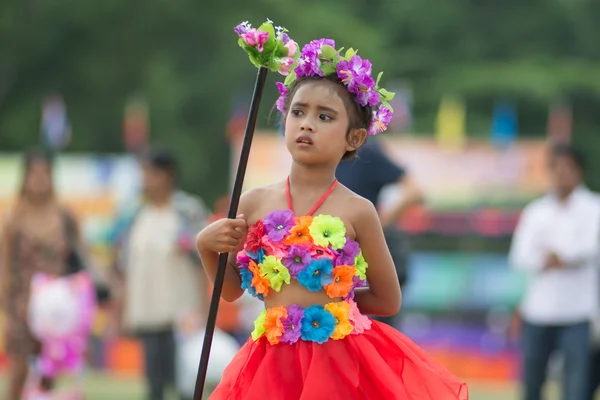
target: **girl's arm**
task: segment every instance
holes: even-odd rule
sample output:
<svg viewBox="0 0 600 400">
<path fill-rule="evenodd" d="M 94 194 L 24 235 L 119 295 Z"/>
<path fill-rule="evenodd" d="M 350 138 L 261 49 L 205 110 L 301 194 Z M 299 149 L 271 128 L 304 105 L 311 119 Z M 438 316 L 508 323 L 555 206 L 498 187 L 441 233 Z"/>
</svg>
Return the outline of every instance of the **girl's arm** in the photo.
<svg viewBox="0 0 600 400">
<path fill-rule="evenodd" d="M 243 295 L 243 289 L 241 289 L 241 278 L 237 269 L 237 263 L 236 259 L 237 253 L 242 247 L 246 238 L 247 229 L 246 216 L 245 212 L 251 212 L 252 208 L 251 199 L 253 190 L 245 193 L 241 196 L 238 211 L 240 216 L 235 219 L 230 219 L 224 218 L 216 221 L 204 228 L 198 235 L 196 239 L 197 248 L 204 268 L 211 282 L 213 285 L 218 267 L 219 253 L 228 252 L 228 258 L 221 297 L 228 302 L 233 302 Z"/>
<path fill-rule="evenodd" d="M 401 305 L 401 291 L 395 267 L 385 240 L 380 220 L 376 209 L 369 201 L 357 197 L 353 206 L 356 211 L 356 217 L 353 223 L 356 233 L 356 240 L 360 245 L 364 257 L 368 265 L 367 272 L 368 288 L 358 288 L 355 293 L 355 299 L 362 313 L 381 316 L 394 315 L 398 313 Z"/>
</svg>

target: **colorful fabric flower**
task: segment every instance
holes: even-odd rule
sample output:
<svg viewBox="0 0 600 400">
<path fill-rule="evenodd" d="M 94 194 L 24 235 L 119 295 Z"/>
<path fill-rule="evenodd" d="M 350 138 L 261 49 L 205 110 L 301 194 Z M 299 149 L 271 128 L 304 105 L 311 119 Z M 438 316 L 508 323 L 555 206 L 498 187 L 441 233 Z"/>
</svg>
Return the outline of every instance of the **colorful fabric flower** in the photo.
<svg viewBox="0 0 600 400">
<path fill-rule="evenodd" d="M 283 257 L 282 262 L 289 270 L 290 274 L 293 278 L 297 278 L 298 274 L 308 266 L 312 261 L 310 250 L 307 247 L 299 245 L 292 245 L 289 249 L 287 255 Z"/>
<path fill-rule="evenodd" d="M 384 132 L 389 124 L 392 118 L 392 113 L 386 105 L 381 104 L 378 109 L 378 110 L 373 113 L 373 117 L 370 125 L 368 131 L 368 135 L 375 135 L 379 133 Z"/>
<path fill-rule="evenodd" d="M 325 247 L 329 245 L 336 250 L 341 248 L 345 245 L 346 239 L 345 235 L 346 233 L 346 229 L 343 222 L 340 218 L 327 215 L 321 215 L 314 217 L 309 229 L 311 235 L 315 244 L 321 246 Z"/>
<path fill-rule="evenodd" d="M 254 329 L 251 334 L 252 339 L 255 341 L 259 339 L 265 332 L 265 328 L 264 326 L 267 312 L 266 309 L 263 309 L 260 314 L 258 318 L 254 321 Z"/>
<path fill-rule="evenodd" d="M 264 249 L 266 255 L 276 256 L 274 257 L 280 258 L 284 257 L 287 253 L 283 243 L 276 243 L 271 241 L 266 234 L 261 240 L 262 249 Z"/>
<path fill-rule="evenodd" d="M 353 279 L 355 272 L 355 266 L 341 265 L 333 268 L 333 282 L 326 286 L 325 287 L 326 292 L 330 298 L 344 297 L 348 295 L 353 285 Z"/>
<path fill-rule="evenodd" d="M 291 344 L 295 343 L 300 339 L 301 335 L 301 325 L 304 314 L 303 308 L 297 305 L 291 305 L 287 307 L 287 318 L 283 320 L 284 332 L 280 340 L 282 342 Z"/>
<path fill-rule="evenodd" d="M 361 280 L 359 276 L 355 275 L 353 278 L 353 284 L 350 291 L 346 297 L 344 298 L 347 299 L 354 299 L 355 293 L 355 289 L 357 288 L 364 287 L 368 286 L 366 280 Z"/>
<path fill-rule="evenodd" d="M 278 293 L 281 289 L 283 283 L 290 284 L 290 275 L 288 269 L 283 265 L 279 259 L 275 257 L 270 255 L 265 257 L 264 261 L 259 266 L 261 276 L 267 279 L 271 289 L 275 290 Z M 258 293 L 258 287 L 257 290 Z"/>
<path fill-rule="evenodd" d="M 361 314 L 356 302 L 352 300 L 347 300 L 350 307 L 349 314 L 349 319 L 352 324 L 354 329 L 353 328 L 352 334 L 356 335 L 357 334 L 361 334 L 370 329 L 372 324 L 371 320 L 366 316 Z"/>
<path fill-rule="evenodd" d="M 249 258 L 257 263 L 261 263 L 263 261 L 265 254 L 264 249 L 260 248 L 255 252 L 251 252 L 246 250 L 246 254 L 247 253 Z"/>
<path fill-rule="evenodd" d="M 276 102 L 276 107 L 281 113 L 285 113 L 285 98 L 287 94 L 288 91 L 286 86 L 282 83 L 281 82 L 277 82 L 276 84 L 279 91 L 280 95 Z"/>
<path fill-rule="evenodd" d="M 306 268 L 298 274 L 298 282 L 309 290 L 309 291 L 316 292 L 320 291 L 323 287 L 333 282 L 333 277 L 332 273 L 333 267 L 332 261 L 326 258 L 322 258 L 317 260 L 313 260 Z"/>
<path fill-rule="evenodd" d="M 240 269 L 247 269 L 250 261 L 251 259 L 247 252 L 245 250 L 241 250 L 237 253 L 236 258 L 236 260 L 237 264 Z"/>
<path fill-rule="evenodd" d="M 258 220 L 255 224 L 249 227 L 245 244 L 244 243 L 244 248 L 246 251 L 256 253 L 260 249 L 261 245 L 261 239 L 264 234 L 264 228 L 263 221 Z"/>
<path fill-rule="evenodd" d="M 360 278 L 362 280 L 366 279 L 366 271 L 368 267 L 368 264 L 365 259 L 362 253 L 362 251 L 361 250 L 359 254 L 356 258 L 354 263 L 356 267 L 356 273 Z"/>
<path fill-rule="evenodd" d="M 303 216 L 301 217 L 295 217 L 295 225 L 290 229 L 290 233 L 285 240 L 285 244 L 290 245 L 296 244 L 297 245 L 301 245 L 312 246 L 312 238 L 310 234 L 309 228 L 313 220 L 312 216 Z"/>
<path fill-rule="evenodd" d="M 271 213 L 264 218 L 264 223 L 265 231 L 271 241 L 277 243 L 281 242 L 289 233 L 291 228 L 295 225 L 295 221 L 294 214 L 289 210 L 281 210 L 279 211 L 275 211 Z"/>
<path fill-rule="evenodd" d="M 335 329 L 336 320 L 333 315 L 322 306 L 320 305 L 316 305 L 305 309 L 301 327 L 301 339 L 308 341 L 312 341 L 321 344 L 326 342 Z"/>
<path fill-rule="evenodd" d="M 258 30 L 254 28 L 250 28 L 245 32 L 239 35 L 242 39 L 248 46 L 257 48 L 258 52 L 262 52 L 264 48 L 264 44 L 266 43 L 268 39 L 269 33 L 264 31 Z"/>
<path fill-rule="evenodd" d="M 363 60 L 359 55 L 354 55 L 349 61 L 341 60 L 337 65 L 336 70 L 338 77 L 347 87 L 350 92 L 355 94 L 361 90 L 361 84 L 366 86 L 369 90 L 375 87 L 375 83 L 371 77 L 372 66 L 369 60 Z M 366 82 L 362 79 L 370 77 L 370 81 Z"/>
<path fill-rule="evenodd" d="M 337 251 L 336 252 L 335 266 L 342 265 L 354 265 L 355 259 L 359 255 L 360 251 L 359 245 L 356 241 L 346 238 L 346 242 L 344 246 L 341 250 Z"/>
<path fill-rule="evenodd" d="M 272 307 L 267 310 L 264 324 L 264 328 L 266 337 L 270 344 L 274 345 L 280 343 L 280 338 L 283 334 L 285 329 L 282 320 L 288 317 L 286 308 L 282 306 Z"/>
<path fill-rule="evenodd" d="M 336 257 L 336 255 L 335 251 L 328 247 L 318 246 L 313 246 L 311 249 L 311 256 L 316 259 L 322 258 L 326 258 L 333 261 Z"/>
<path fill-rule="evenodd" d="M 347 302 L 341 301 L 343 302 L 330 303 L 324 306 L 325 310 L 329 311 L 334 317 L 336 321 L 335 329 L 330 336 L 332 339 L 337 340 L 344 338 L 352 332 L 354 328 L 349 319 L 350 310 L 350 306 Z"/>
<path fill-rule="evenodd" d="M 240 269 L 241 287 L 244 290 L 250 289 L 252 284 L 253 274 L 249 269 L 243 268 L 244 269 Z"/>
<path fill-rule="evenodd" d="M 280 67 L 278 71 L 281 75 L 286 76 L 289 74 L 291 67 L 294 63 L 294 59 L 291 57 L 283 57 L 280 63 Z"/>
<path fill-rule="evenodd" d="M 251 261 L 249 264 L 249 270 L 253 273 L 252 284 L 257 294 L 262 294 L 263 296 L 267 296 L 269 291 L 269 280 L 262 276 L 261 272 L 259 268 L 255 262 Z"/>
</svg>

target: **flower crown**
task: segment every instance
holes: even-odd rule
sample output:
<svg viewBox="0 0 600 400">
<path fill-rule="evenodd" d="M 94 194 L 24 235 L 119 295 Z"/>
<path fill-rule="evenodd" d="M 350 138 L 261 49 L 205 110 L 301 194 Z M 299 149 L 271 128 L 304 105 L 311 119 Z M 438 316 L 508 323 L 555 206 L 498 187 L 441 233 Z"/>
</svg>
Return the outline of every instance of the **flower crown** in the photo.
<svg viewBox="0 0 600 400">
<path fill-rule="evenodd" d="M 248 54 L 252 63 L 258 67 L 266 67 L 287 77 L 284 82 L 277 82 L 280 96 L 276 104 L 278 110 L 285 114 L 284 101 L 289 89 L 298 78 L 316 76 L 323 77 L 335 74 L 346 87 L 359 105 L 365 107 L 369 106 L 375 108 L 368 131 L 371 136 L 385 131 L 392 117 L 393 109 L 388 102 L 393 99 L 395 94 L 379 87 L 379 81 L 383 73 L 379 73 L 376 80 L 372 77 L 372 66 L 369 60 L 361 58 L 354 49 L 349 48 L 342 57 L 342 49 L 336 51 L 334 39 L 324 39 L 314 40 L 304 46 L 299 56 L 297 51 L 298 47 L 297 43 L 290 39 L 285 28 L 279 27 L 273 27 L 272 21 L 268 20 L 257 29 L 253 28 L 248 22 L 244 22 L 233 28 L 240 38 L 238 43 Z"/>
</svg>

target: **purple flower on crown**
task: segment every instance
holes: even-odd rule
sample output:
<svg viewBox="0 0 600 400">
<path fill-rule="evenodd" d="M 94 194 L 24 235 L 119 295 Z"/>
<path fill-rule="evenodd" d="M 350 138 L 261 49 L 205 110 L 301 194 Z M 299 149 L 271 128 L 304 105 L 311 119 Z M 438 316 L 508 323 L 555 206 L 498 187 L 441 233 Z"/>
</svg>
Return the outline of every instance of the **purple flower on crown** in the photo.
<svg viewBox="0 0 600 400">
<path fill-rule="evenodd" d="M 385 131 L 392 118 L 392 112 L 386 106 L 382 104 L 377 111 L 374 112 L 372 120 L 368 130 L 368 135 L 374 135 Z"/>
<path fill-rule="evenodd" d="M 338 64 L 336 70 L 338 77 L 347 87 L 349 91 L 355 95 L 358 103 L 362 106 L 376 106 L 380 101 L 380 96 L 375 90 L 376 83 L 371 75 L 372 66 L 369 60 L 363 60 L 359 55 L 354 55 L 349 61 L 341 60 Z"/>
<path fill-rule="evenodd" d="M 281 82 L 277 82 L 276 84 L 279 91 L 280 95 L 277 101 L 276 102 L 276 107 L 281 113 L 285 113 L 284 105 L 285 101 L 285 96 L 287 95 L 288 91 L 287 87 L 282 83 Z"/>
<path fill-rule="evenodd" d="M 290 229 L 295 225 L 294 213 L 289 210 L 282 210 L 280 211 L 275 211 L 266 216 L 263 221 L 264 228 L 267 235 L 272 242 L 277 243 L 281 242 L 289 233 Z"/>
<path fill-rule="evenodd" d="M 292 245 L 289 250 L 287 255 L 282 260 L 282 264 L 288 268 L 290 274 L 293 278 L 297 278 L 299 273 L 307 267 L 312 261 L 310 249 L 304 246 L 298 245 Z"/>
<path fill-rule="evenodd" d="M 318 75 L 319 76 L 324 76 L 323 72 L 320 70 L 321 62 L 320 57 L 322 46 L 327 45 L 335 48 L 335 40 L 323 38 L 325 39 L 314 40 L 304 46 L 301 53 L 298 61 L 298 65 L 295 70 L 297 77 Z"/>
<path fill-rule="evenodd" d="M 235 27 L 234 30 L 236 34 L 241 37 L 241 35 L 247 33 L 250 28 L 251 30 L 251 25 L 248 21 L 244 21 Z"/>
<path fill-rule="evenodd" d="M 355 258 L 357 257 L 360 252 L 360 248 L 357 242 L 352 240 L 347 237 L 346 242 L 343 248 L 338 251 L 335 251 L 336 255 L 335 266 L 346 265 L 352 266 L 355 262 Z"/>
<path fill-rule="evenodd" d="M 282 322 L 284 328 L 284 332 L 280 340 L 282 342 L 291 344 L 295 343 L 300 339 L 301 335 L 301 326 L 302 319 L 304 315 L 304 311 L 301 306 L 295 305 L 291 305 L 287 307 L 287 318 L 284 320 Z"/>
</svg>

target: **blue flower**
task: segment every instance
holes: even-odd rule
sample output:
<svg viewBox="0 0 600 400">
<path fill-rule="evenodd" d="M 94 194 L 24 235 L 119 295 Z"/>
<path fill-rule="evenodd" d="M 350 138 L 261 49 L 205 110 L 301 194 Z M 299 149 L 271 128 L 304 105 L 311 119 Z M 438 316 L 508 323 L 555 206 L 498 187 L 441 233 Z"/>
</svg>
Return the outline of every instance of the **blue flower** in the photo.
<svg viewBox="0 0 600 400">
<path fill-rule="evenodd" d="M 336 320 L 334 316 L 321 305 L 316 305 L 305 309 L 301 329 L 301 339 L 308 341 L 312 341 L 321 344 L 327 341 L 331 334 L 334 332 L 336 324 Z"/>
<path fill-rule="evenodd" d="M 298 274 L 298 280 L 300 284 L 306 287 L 309 291 L 316 292 L 320 291 L 325 286 L 333 282 L 333 273 L 332 275 L 333 266 L 332 261 L 327 258 L 320 258 L 313 261 L 302 271 Z"/>
<path fill-rule="evenodd" d="M 246 252 L 250 258 L 256 262 L 258 264 L 262 263 L 264 261 L 265 253 L 263 248 L 259 248 L 256 252 L 246 251 Z"/>
<path fill-rule="evenodd" d="M 239 270 L 241 278 L 241 288 L 244 290 L 251 288 L 251 285 L 253 276 L 252 272 L 248 269 L 243 268 Z"/>
</svg>

